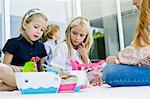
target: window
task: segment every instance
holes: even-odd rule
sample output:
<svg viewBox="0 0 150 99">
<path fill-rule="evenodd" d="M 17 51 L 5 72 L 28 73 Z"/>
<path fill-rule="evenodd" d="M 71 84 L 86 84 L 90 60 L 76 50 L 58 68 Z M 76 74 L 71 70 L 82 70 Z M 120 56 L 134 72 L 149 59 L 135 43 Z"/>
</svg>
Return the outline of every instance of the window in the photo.
<svg viewBox="0 0 150 99">
<path fill-rule="evenodd" d="M 123 36 L 122 34 L 123 40 L 123 46 L 125 46 L 129 45 L 132 40 L 135 30 L 137 18 L 137 9 L 133 6 L 132 1 L 132 0 L 81 0 L 81 14 L 86 17 L 90 19 L 91 22 L 91 26 L 94 27 L 94 32 L 101 32 L 104 36 L 104 43 L 102 43 L 99 38 L 99 40 L 95 40 L 95 45 L 94 50 L 92 53 L 91 58 L 95 60 L 96 59 L 101 60 L 99 59 L 104 59 L 104 55 L 105 57 L 105 58 L 110 55 L 116 55 L 121 49 L 121 42 L 120 38 L 121 33 L 119 33 L 120 25 L 122 28 Z M 120 19 L 116 19 L 119 17 L 118 12 L 118 7 L 120 10 L 121 24 L 119 24 Z M 119 4 L 118 6 L 116 5 Z M 118 3 L 116 2 L 118 1 Z"/>
<path fill-rule="evenodd" d="M 105 36 L 100 36 L 100 38 L 95 38 L 94 51 L 92 52 L 91 59 L 93 60 L 97 60 L 104 59 L 109 55 L 113 55 L 117 54 L 120 49 L 119 48 L 118 28 L 117 27 L 116 8 L 115 1 L 113 0 L 82 0 L 81 3 L 81 12 L 83 16 L 85 16 L 90 19 L 92 28 L 93 27 L 97 29 L 94 30 L 95 33 L 93 34 L 100 32 L 100 33 Z"/>
<path fill-rule="evenodd" d="M 137 21 L 138 17 L 137 19 L 138 15 L 138 10 L 132 3 L 133 0 L 128 0 L 124 2 L 121 2 L 121 8 L 122 20 L 123 26 L 124 38 L 125 46 L 129 45 L 131 42 L 135 33 L 137 23 L 139 23 Z"/>
</svg>

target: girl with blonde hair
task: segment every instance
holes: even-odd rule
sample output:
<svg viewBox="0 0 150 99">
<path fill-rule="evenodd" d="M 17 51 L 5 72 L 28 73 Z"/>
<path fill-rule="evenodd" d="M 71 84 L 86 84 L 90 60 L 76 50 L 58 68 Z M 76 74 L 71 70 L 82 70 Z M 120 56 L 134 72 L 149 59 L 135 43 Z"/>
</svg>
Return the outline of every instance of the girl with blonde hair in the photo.
<svg viewBox="0 0 150 99">
<path fill-rule="evenodd" d="M 106 68 L 104 68 L 103 75 L 105 81 L 112 86 L 137 86 L 142 85 L 140 86 L 150 85 L 150 45 L 150 0 L 141 0 L 141 3 L 139 9 L 140 11 L 139 22 L 137 26 L 136 33 L 134 37 L 133 42 L 123 50 L 119 52 L 120 53 L 116 56 L 111 56 L 106 59 L 106 61 L 109 65 L 106 66 Z"/>
<path fill-rule="evenodd" d="M 92 45 L 93 41 L 92 33 L 90 31 L 90 24 L 88 20 L 86 18 L 82 17 L 77 17 L 73 19 L 68 26 L 65 33 L 66 37 L 65 41 L 59 44 L 60 45 L 56 48 L 54 57 L 51 62 L 52 67 L 53 66 L 57 66 L 65 70 L 70 70 L 72 69 L 70 61 L 71 59 L 75 59 L 83 63 L 89 63 L 89 61 L 88 54 Z"/>
<path fill-rule="evenodd" d="M 25 15 L 22 20 L 21 27 L 21 33 L 19 37 L 9 39 L 6 43 L 2 51 L 4 52 L 4 58 L 3 63 L 5 64 L 0 64 L 0 81 L 3 81 L 1 82 L 0 83 L 0 91 L 7 90 L 13 90 L 17 89 L 15 78 L 15 72 L 20 72 L 22 71 L 22 67 L 24 66 L 26 62 L 31 61 L 36 59 L 37 66 L 37 70 L 41 72 L 41 68 L 40 63 L 44 61 L 41 59 L 47 55 L 43 44 L 37 41 L 41 38 L 41 37 L 47 26 L 47 22 L 48 20 L 46 16 L 42 13 L 40 9 L 30 9 Z"/>
<path fill-rule="evenodd" d="M 51 66 L 54 66 L 65 71 L 73 70 L 72 69 L 72 68 L 70 60 L 76 60 L 80 62 L 81 63 L 90 63 L 89 56 L 90 49 L 93 43 L 93 38 L 92 34 L 90 30 L 90 23 L 88 19 L 84 17 L 76 17 L 71 21 L 67 27 L 65 34 L 66 35 L 66 39 L 62 43 L 61 42 L 57 48 L 56 48 L 54 57 L 53 57 L 51 62 Z M 93 80 L 93 84 L 95 82 L 100 82 L 101 80 L 99 76 L 98 76 Z"/>
</svg>

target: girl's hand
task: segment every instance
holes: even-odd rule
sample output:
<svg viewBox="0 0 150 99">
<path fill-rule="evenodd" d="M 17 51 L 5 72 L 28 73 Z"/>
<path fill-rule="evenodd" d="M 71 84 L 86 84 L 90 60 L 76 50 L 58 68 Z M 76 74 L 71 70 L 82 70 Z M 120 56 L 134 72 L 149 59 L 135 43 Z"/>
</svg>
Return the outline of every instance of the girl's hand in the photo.
<svg viewBox="0 0 150 99">
<path fill-rule="evenodd" d="M 85 47 L 85 43 L 81 43 L 78 47 L 77 52 L 78 50 L 78 53 L 82 56 L 86 56 L 88 53 L 86 48 Z"/>
<path fill-rule="evenodd" d="M 58 75 L 63 79 L 67 79 L 71 77 L 73 77 L 68 73 L 63 71 Z"/>
<path fill-rule="evenodd" d="M 89 62 L 88 53 L 87 49 L 85 47 L 85 43 L 81 43 L 78 47 L 77 52 L 78 50 L 78 52 L 81 56 L 81 58 L 83 62 L 84 63 L 88 63 Z"/>
</svg>

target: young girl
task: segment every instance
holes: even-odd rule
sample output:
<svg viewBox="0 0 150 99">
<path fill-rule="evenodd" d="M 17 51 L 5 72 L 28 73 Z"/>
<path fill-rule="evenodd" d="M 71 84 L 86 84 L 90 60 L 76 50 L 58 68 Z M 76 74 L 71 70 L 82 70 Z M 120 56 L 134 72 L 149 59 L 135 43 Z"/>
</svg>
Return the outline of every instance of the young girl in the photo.
<svg viewBox="0 0 150 99">
<path fill-rule="evenodd" d="M 22 66 L 26 63 L 24 62 L 33 61 L 37 60 L 37 64 L 39 64 L 41 60 L 41 58 L 45 57 L 47 54 L 46 55 L 46 50 L 44 49 L 44 45 L 38 42 L 46 28 L 47 24 L 47 17 L 38 9 L 31 9 L 33 10 L 29 10 L 25 15 L 22 20 L 21 29 L 21 34 L 19 37 L 10 39 L 8 40 L 3 49 L 4 55 L 3 65 L 2 63 L 0 66 L 0 73 L 1 71 L 0 79 L 2 82 L 0 88 L 0 90 L 13 90 L 17 89 L 16 87 L 15 76 L 15 72 L 20 72 L 22 68 Z M 38 67 L 39 72 L 40 71 L 40 67 Z"/>
<path fill-rule="evenodd" d="M 44 34 L 44 38 L 48 40 L 44 43 L 44 44 L 47 54 L 47 56 L 45 57 L 45 61 L 49 66 L 51 59 L 52 59 L 54 55 L 54 51 L 58 42 L 56 41 L 59 39 L 60 33 L 60 29 L 58 25 L 52 24 L 50 25 L 48 25 L 47 28 L 46 32 Z"/>
<path fill-rule="evenodd" d="M 103 76 L 105 81 L 112 86 L 120 86 L 145 85 L 150 85 L 150 68 L 147 67 L 150 67 L 150 0 L 142 0 L 141 3 L 139 10 L 140 10 L 139 24 L 138 24 L 135 36 L 130 46 L 128 46 L 123 50 L 119 52 L 118 56 L 111 56 L 106 59 L 106 62 L 108 63 L 112 63 L 114 64 L 107 65 L 105 69 L 104 67 L 103 74 Z M 119 65 L 116 65 L 117 64 Z M 126 64 L 128 65 L 125 65 Z"/>
<path fill-rule="evenodd" d="M 82 17 L 77 17 L 73 19 L 68 26 L 65 33 L 66 35 L 66 40 L 59 44 L 60 45 L 56 48 L 54 57 L 52 59 L 50 64 L 51 66 L 55 66 L 55 69 L 58 68 L 66 71 L 71 70 L 72 70 L 72 68 L 70 60 L 73 59 L 79 61 L 81 63 L 89 63 L 90 61 L 88 55 L 89 52 L 93 42 L 93 38 L 91 33 L 90 30 L 90 23 L 86 18 Z M 99 75 L 98 74 L 96 78 L 91 80 L 91 83 L 100 82 L 100 80 L 101 80 Z"/>
</svg>

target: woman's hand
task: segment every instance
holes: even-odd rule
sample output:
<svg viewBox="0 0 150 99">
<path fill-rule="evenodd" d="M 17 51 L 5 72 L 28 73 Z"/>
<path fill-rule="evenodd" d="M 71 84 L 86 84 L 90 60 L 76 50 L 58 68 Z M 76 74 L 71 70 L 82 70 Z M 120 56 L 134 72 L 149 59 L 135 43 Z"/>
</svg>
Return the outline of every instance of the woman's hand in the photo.
<svg viewBox="0 0 150 99">
<path fill-rule="evenodd" d="M 150 67 L 150 56 L 148 58 L 147 56 L 144 60 L 140 60 L 138 63 L 138 66 L 141 66 L 148 67 L 146 66 Z"/>
<path fill-rule="evenodd" d="M 106 59 L 106 63 L 109 64 L 119 64 L 120 63 L 117 57 L 118 56 L 108 56 Z"/>
</svg>

